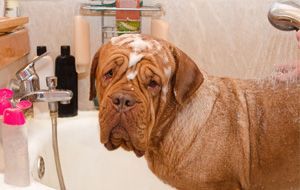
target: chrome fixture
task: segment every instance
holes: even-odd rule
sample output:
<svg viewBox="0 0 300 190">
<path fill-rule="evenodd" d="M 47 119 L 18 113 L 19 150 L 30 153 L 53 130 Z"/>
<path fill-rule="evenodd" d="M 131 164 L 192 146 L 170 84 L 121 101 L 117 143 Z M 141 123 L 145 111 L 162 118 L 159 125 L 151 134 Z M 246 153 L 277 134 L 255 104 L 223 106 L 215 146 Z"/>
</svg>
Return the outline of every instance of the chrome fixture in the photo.
<svg viewBox="0 0 300 190">
<path fill-rule="evenodd" d="M 17 70 L 16 77 L 18 79 L 12 79 L 10 83 L 10 86 L 14 92 L 14 97 L 13 99 L 17 102 L 23 99 L 28 99 L 33 102 L 59 102 L 63 104 L 67 104 L 71 102 L 70 101 L 73 95 L 72 91 L 68 90 L 51 89 L 47 90 L 40 90 L 39 77 L 36 72 L 34 67 L 36 62 L 37 61 L 48 54 L 49 53 L 45 53 L 40 56 L 34 59 L 18 71 Z"/>
<path fill-rule="evenodd" d="M 33 98 L 33 101 L 36 102 L 59 102 L 63 104 L 69 104 L 71 99 L 73 95 L 72 91 L 66 90 L 61 90 L 55 89 L 57 90 L 40 90 L 32 92 L 25 94 L 18 99 L 20 100 L 29 97 Z"/>
<path fill-rule="evenodd" d="M 59 156 L 57 133 L 58 102 L 65 104 L 69 104 L 73 95 L 72 91 L 68 90 L 62 90 L 56 89 L 57 83 L 57 78 L 54 76 L 47 77 L 46 80 L 48 88 L 47 90 L 40 90 L 39 77 L 36 72 L 34 66 L 36 61 L 37 61 L 49 53 L 45 53 L 30 62 L 16 73 L 16 78 L 18 79 L 13 79 L 10 84 L 11 87 L 14 92 L 13 103 L 17 103 L 19 101 L 23 99 L 28 99 L 33 102 L 48 102 L 48 104 L 52 125 L 52 141 L 54 156 L 55 163 L 60 186 L 60 190 L 66 190 L 65 186 L 61 166 Z M 40 170 L 39 177 L 42 178 L 44 169 L 42 167 L 43 165 L 40 158 L 41 169 L 40 167 L 39 172 Z"/>
<path fill-rule="evenodd" d="M 271 7 L 268 14 L 268 18 L 271 24 L 278 29 L 286 31 L 295 30 L 299 30 L 300 28 L 300 1 L 298 0 L 299 1 L 293 0 L 295 1 L 287 1 L 275 2 Z"/>
<path fill-rule="evenodd" d="M 52 145 L 54 153 L 55 164 L 60 187 L 60 190 L 66 190 L 65 184 L 64 181 L 63 174 L 60 161 L 59 151 L 57 133 L 57 127 L 58 107 L 58 101 L 54 101 L 52 102 L 48 102 L 49 110 L 50 110 L 50 114 L 52 125 Z M 48 88 L 50 92 L 54 92 L 58 90 L 56 90 L 57 84 L 57 77 L 47 77 L 46 79 Z M 68 101 L 63 103 L 66 103 L 71 100 L 65 100 Z"/>
<path fill-rule="evenodd" d="M 39 77 L 36 72 L 34 66 L 36 61 L 37 61 L 48 54 L 49 53 L 45 53 L 38 57 L 37 57 L 20 69 L 16 74 L 17 81 L 16 82 L 14 81 L 16 85 L 14 90 L 19 91 L 19 94 L 17 95 L 21 96 L 24 94 L 25 94 L 36 91 L 40 89 L 39 81 Z"/>
<path fill-rule="evenodd" d="M 39 156 L 37 160 L 37 171 L 39 179 L 42 179 L 44 177 L 45 171 L 45 162 L 42 156 Z"/>
</svg>

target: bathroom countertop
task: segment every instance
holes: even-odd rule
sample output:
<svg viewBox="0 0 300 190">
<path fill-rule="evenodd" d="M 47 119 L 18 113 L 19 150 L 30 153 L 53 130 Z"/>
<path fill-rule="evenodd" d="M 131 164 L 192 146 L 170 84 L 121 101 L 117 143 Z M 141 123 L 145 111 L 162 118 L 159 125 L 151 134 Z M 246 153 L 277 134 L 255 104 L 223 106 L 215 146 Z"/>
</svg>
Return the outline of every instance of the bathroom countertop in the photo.
<svg viewBox="0 0 300 190">
<path fill-rule="evenodd" d="M 55 189 L 48 187 L 37 182 L 33 181 L 30 186 L 26 187 L 17 187 L 5 184 L 4 181 L 4 176 L 1 172 L 0 175 L 0 189 L 3 190 L 55 190 Z"/>
</svg>

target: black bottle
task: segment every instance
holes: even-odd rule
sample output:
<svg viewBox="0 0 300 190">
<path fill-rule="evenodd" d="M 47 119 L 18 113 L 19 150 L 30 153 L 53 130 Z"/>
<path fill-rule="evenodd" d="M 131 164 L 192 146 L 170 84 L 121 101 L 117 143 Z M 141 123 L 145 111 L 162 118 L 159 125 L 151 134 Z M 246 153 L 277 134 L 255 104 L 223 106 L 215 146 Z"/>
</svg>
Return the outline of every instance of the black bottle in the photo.
<svg viewBox="0 0 300 190">
<path fill-rule="evenodd" d="M 37 55 L 38 56 L 39 56 L 47 52 L 47 47 L 45 46 L 37 46 L 37 50 L 36 48 L 37 52 L 36 51 Z"/>
<path fill-rule="evenodd" d="M 61 55 L 56 58 L 55 63 L 55 74 L 58 78 L 58 82 L 57 89 L 64 89 L 71 90 L 73 93 L 73 97 L 70 104 L 60 104 L 60 102 L 58 108 L 58 113 L 59 117 L 69 117 L 76 116 L 78 112 L 78 76 L 76 70 L 75 61 L 75 57 L 71 55 L 70 54 L 70 46 L 61 46 Z"/>
</svg>

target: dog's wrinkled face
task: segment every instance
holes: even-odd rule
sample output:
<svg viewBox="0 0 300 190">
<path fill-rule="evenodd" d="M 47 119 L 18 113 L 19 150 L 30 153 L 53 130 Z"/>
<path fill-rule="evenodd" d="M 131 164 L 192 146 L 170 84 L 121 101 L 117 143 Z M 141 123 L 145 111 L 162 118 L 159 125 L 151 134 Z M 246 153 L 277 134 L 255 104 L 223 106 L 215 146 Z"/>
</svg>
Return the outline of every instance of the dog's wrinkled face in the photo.
<svg viewBox="0 0 300 190">
<path fill-rule="evenodd" d="M 138 157 L 143 156 L 148 146 L 152 129 L 157 125 L 158 117 L 163 114 L 163 111 L 170 101 L 177 101 L 181 105 L 199 87 L 203 79 L 201 74 L 193 62 L 184 54 L 163 40 L 154 39 L 149 36 L 134 34 L 136 35 L 124 35 L 113 38 L 109 43 L 102 46 L 96 55 L 93 62 L 91 74 L 91 99 L 95 94 L 95 87 L 97 90 L 97 94 L 99 102 L 99 114 L 101 141 L 108 150 L 113 150 L 121 146 L 127 150 L 133 150 Z M 178 66 L 178 62 L 187 62 L 182 64 L 182 68 Z"/>
</svg>

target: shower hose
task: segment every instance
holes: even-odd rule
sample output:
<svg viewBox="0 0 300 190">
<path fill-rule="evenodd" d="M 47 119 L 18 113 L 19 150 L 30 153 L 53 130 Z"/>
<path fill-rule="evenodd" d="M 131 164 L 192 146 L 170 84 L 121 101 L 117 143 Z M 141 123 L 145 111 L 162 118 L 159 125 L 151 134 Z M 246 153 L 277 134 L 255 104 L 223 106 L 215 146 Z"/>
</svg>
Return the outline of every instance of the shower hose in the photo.
<svg viewBox="0 0 300 190">
<path fill-rule="evenodd" d="M 50 111 L 51 120 L 52 124 L 52 143 L 54 154 L 54 156 L 56 168 L 57 173 L 60 187 L 60 190 L 66 190 L 65 183 L 64 185 L 64 180 L 62 171 L 61 166 L 59 154 L 58 144 L 57 133 L 57 122 L 58 112 L 56 111 Z"/>
</svg>

